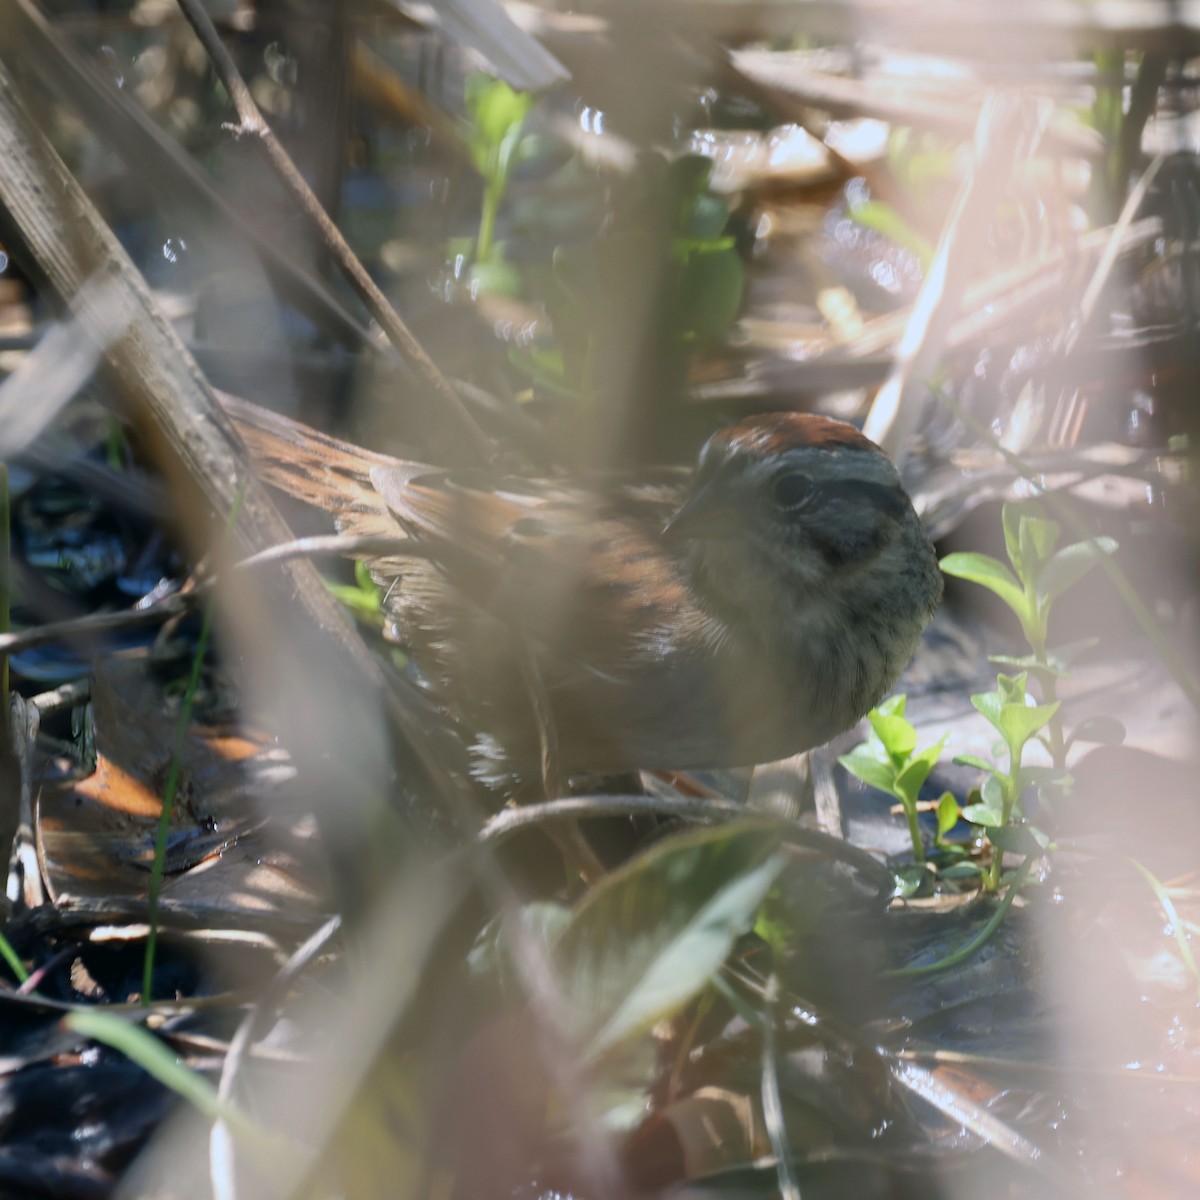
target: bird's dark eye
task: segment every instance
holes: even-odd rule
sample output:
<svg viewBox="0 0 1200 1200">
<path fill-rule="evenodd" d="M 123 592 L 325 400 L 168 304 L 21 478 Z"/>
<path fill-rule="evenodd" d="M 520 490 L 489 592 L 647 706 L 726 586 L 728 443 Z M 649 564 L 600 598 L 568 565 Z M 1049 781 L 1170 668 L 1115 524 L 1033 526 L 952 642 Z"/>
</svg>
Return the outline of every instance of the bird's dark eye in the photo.
<svg viewBox="0 0 1200 1200">
<path fill-rule="evenodd" d="M 805 475 L 796 471 L 787 471 L 776 476 L 771 485 L 772 496 L 776 504 L 786 511 L 793 511 L 802 507 L 813 495 L 813 486 L 811 480 Z"/>
</svg>

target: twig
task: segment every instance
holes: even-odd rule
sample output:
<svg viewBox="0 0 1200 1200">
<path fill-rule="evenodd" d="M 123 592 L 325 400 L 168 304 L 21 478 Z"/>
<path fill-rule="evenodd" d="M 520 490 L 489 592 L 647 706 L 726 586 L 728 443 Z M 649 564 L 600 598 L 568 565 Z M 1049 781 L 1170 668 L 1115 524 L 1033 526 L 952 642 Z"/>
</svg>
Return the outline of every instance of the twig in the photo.
<svg viewBox="0 0 1200 1200">
<path fill-rule="evenodd" d="M 223 1065 L 217 1092 L 219 1101 L 225 1105 L 233 1105 L 234 1090 L 253 1039 L 258 1036 L 289 989 L 341 929 L 341 917 L 333 916 L 298 947 L 272 979 L 238 1026 Z M 224 1120 L 218 1119 L 214 1124 L 210 1136 L 210 1167 L 214 1196 L 232 1200 L 237 1194 L 233 1137 Z"/>
<path fill-rule="evenodd" d="M 375 347 L 365 323 L 349 312 L 322 282 L 306 270 L 292 256 L 249 224 L 238 210 L 226 201 L 205 173 L 175 141 L 131 98 L 102 78 L 94 67 L 75 52 L 46 20 L 32 0 L 3 0 L 0 39 L 3 53 L 31 69 L 42 84 L 65 101 L 105 145 L 155 183 L 148 196 L 162 208 L 171 208 L 173 221 L 178 211 L 198 213 L 216 229 L 227 232 L 256 254 L 276 289 L 330 336 L 347 345 Z"/>
<path fill-rule="evenodd" d="M 1119 257 L 1125 236 L 1138 212 L 1151 185 L 1166 159 L 1165 154 L 1160 154 L 1150 164 L 1128 196 L 1118 220 L 1112 227 L 1107 243 L 1080 302 L 1077 320 L 1069 330 L 1062 353 L 1063 361 L 1069 357 L 1090 325 L 1100 296 Z"/>
<path fill-rule="evenodd" d="M 263 117 L 200 0 L 176 0 L 205 49 L 229 95 L 238 117 L 237 136 L 253 136 L 308 219 L 316 226 L 329 253 L 393 345 L 445 406 L 446 418 L 456 426 L 477 462 L 486 463 L 491 458 L 492 444 L 482 432 L 451 385 L 384 296 L 355 255 Z"/>
<path fill-rule="evenodd" d="M 672 798 L 631 794 L 621 795 L 601 794 L 566 798 L 504 810 L 487 821 L 477 836 L 484 842 L 501 842 L 527 828 L 565 819 L 585 819 L 636 814 L 671 816 L 686 820 L 725 821 L 747 816 L 746 806 L 732 801 L 684 797 Z M 891 892 L 895 882 L 890 870 L 864 850 L 840 838 L 781 819 L 778 823 L 783 842 L 825 854 L 854 868 L 882 889 Z"/>
<path fill-rule="evenodd" d="M 41 718 L 70 707 L 76 707 L 87 702 L 90 696 L 90 680 L 85 679 L 68 682 L 50 691 L 38 694 L 31 699 L 30 703 L 36 707 Z"/>
<path fill-rule="evenodd" d="M 179 494 L 178 511 L 194 550 L 210 545 L 215 531 L 210 514 L 228 514 L 239 491 L 246 487 L 236 538 L 248 552 L 290 539 L 291 533 L 259 485 L 245 483 L 246 465 L 238 437 L 196 365 L 155 302 L 140 274 L 21 102 L 9 72 L 0 64 L 0 199 L 13 232 L 59 297 L 74 300 L 81 327 L 94 337 L 110 324 L 107 315 L 96 312 L 92 290 L 80 291 L 85 280 L 105 276 L 115 284 L 107 302 L 119 306 L 125 333 L 103 349 L 105 360 L 133 414 Z M 351 621 L 308 562 L 286 562 L 268 587 L 244 588 L 224 609 L 230 633 L 256 664 L 256 675 L 276 680 L 270 691 L 295 755 L 319 777 L 338 772 L 322 749 L 336 728 L 358 730 L 374 764 L 382 774 L 387 720 L 398 736 L 392 741 L 407 780 L 400 817 L 412 834 L 428 835 L 435 826 L 434 799 L 462 792 L 430 744 L 428 713 L 418 705 L 401 699 Z M 378 876 L 384 872 L 379 813 L 364 793 L 351 805 L 330 778 L 329 795 L 342 794 L 336 814 L 321 812 L 322 833 L 342 847 L 362 834 L 362 843 L 379 851 Z M 368 891 L 375 876 L 361 868 L 336 880 L 350 893 Z"/>
<path fill-rule="evenodd" d="M 376 557 L 397 556 L 422 558 L 431 556 L 431 548 L 411 539 L 365 534 L 332 534 L 303 537 L 269 547 L 236 563 L 236 569 L 241 570 L 296 559 L 328 556 L 347 557 Z"/>
<path fill-rule="evenodd" d="M 176 594 L 167 597 L 144 609 L 92 614 L 83 617 L 54 622 L 11 633 L 0 634 L 0 653 L 12 654 L 45 644 L 61 641 L 74 641 L 106 633 L 156 625 L 187 612 L 190 605 L 190 597 Z"/>
</svg>

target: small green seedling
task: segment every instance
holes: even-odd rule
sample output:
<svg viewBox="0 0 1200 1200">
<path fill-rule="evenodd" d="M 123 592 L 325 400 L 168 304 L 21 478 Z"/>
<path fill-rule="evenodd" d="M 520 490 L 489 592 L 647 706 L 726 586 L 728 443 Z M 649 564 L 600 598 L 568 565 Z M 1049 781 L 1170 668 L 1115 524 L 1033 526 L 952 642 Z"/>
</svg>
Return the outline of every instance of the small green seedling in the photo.
<svg viewBox="0 0 1200 1200">
<path fill-rule="evenodd" d="M 335 597 L 361 619 L 370 624 L 380 625 L 384 595 L 383 589 L 373 580 L 365 563 L 357 559 L 354 564 L 355 583 L 351 584 L 342 584 L 326 581 L 327 588 Z"/>
<path fill-rule="evenodd" d="M 993 657 L 991 661 L 1028 672 L 1038 681 L 1044 703 L 1053 705 L 1057 698 L 1057 682 L 1077 655 L 1094 643 L 1084 642 L 1048 648 L 1048 627 L 1053 602 L 1117 549 L 1117 543 L 1110 537 L 1097 537 L 1056 549 L 1061 529 L 1058 523 L 1045 517 L 1042 507 L 1034 501 L 1005 504 L 1002 514 L 1006 550 L 1012 569 L 991 556 L 977 553 L 952 553 L 941 560 L 941 569 L 949 575 L 979 583 L 1000 597 L 1016 615 L 1032 653 L 1022 657 Z M 1048 723 L 1044 740 L 1056 768 L 1064 768 L 1069 741 L 1065 736 L 1059 717 Z M 1103 740 L 1116 736 L 1111 721 L 1097 731 Z M 1075 740 L 1093 740 L 1085 731 L 1086 721 L 1075 734 Z"/>
<path fill-rule="evenodd" d="M 1028 825 L 1010 829 L 1014 814 L 1020 813 L 1020 799 L 1025 788 L 1034 782 L 1046 783 L 1047 771 L 1022 766 L 1025 747 L 1056 715 L 1060 703 L 1036 704 L 1026 691 L 1027 674 L 1023 672 L 1014 677 L 999 674 L 995 691 L 972 695 L 972 704 L 998 732 L 1007 751 L 1008 763 L 1006 770 L 973 755 L 957 756 L 954 762 L 980 769 L 985 776 L 977 802 L 965 806 L 962 811 L 964 818 L 985 828 L 996 852 L 984 884 L 992 892 L 1000 886 L 1002 851 L 1009 850 L 1040 854 L 1049 844 L 1045 835 Z"/>
<path fill-rule="evenodd" d="M 918 808 L 919 792 L 940 756 L 946 739 L 918 751 L 915 727 L 905 718 L 906 695 L 891 697 L 867 715 L 872 729 L 869 739 L 838 759 L 844 768 L 861 781 L 894 797 L 903 807 L 907 820 L 916 863 L 925 862 L 925 852 L 919 825 Z M 957 821 L 957 813 L 945 828 L 942 807 L 947 798 L 943 796 L 938 809 L 938 840 Z"/>
<path fill-rule="evenodd" d="M 499 258 L 494 240 L 496 218 L 520 147 L 524 124 L 533 100 L 530 94 L 516 91 L 503 81 L 480 74 L 469 77 L 466 87 L 466 106 L 470 121 L 466 136 L 467 147 L 473 162 L 483 179 L 484 187 L 479 231 L 475 246 L 474 261 L 479 264 L 491 264 Z"/>
</svg>

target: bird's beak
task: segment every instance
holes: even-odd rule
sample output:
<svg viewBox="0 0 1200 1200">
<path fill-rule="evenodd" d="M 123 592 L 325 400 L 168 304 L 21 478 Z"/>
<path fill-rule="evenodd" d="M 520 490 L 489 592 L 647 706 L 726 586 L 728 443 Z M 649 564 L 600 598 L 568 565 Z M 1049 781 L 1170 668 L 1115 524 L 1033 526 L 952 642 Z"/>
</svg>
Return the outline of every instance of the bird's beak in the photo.
<svg viewBox="0 0 1200 1200">
<path fill-rule="evenodd" d="M 736 511 L 711 483 L 701 487 L 691 495 L 669 520 L 662 531 L 665 538 L 721 539 L 735 536 L 741 527 Z"/>
</svg>

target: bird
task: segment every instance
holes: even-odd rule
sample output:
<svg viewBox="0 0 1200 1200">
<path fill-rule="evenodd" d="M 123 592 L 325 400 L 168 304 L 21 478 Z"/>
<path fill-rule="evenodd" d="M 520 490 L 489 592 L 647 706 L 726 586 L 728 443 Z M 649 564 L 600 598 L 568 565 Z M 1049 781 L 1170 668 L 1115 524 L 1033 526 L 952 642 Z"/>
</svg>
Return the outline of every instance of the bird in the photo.
<svg viewBox="0 0 1200 1200">
<path fill-rule="evenodd" d="M 506 475 L 480 468 L 447 470 L 366 450 L 244 401 L 226 403 L 260 478 L 285 493 L 332 514 L 340 532 L 406 540 L 417 552 L 377 558 L 367 564 L 383 591 L 389 634 L 406 648 L 426 690 L 466 745 L 467 771 L 483 787 L 512 797 L 535 785 L 545 734 L 521 659 L 528 655 L 543 689 L 561 771 L 568 778 L 644 769 L 681 771 L 744 766 L 775 760 L 821 745 L 852 726 L 884 697 L 910 659 L 942 596 L 942 578 L 933 546 L 891 460 L 853 425 L 814 413 L 774 412 L 748 417 L 719 429 L 704 444 L 694 468 L 646 468 L 574 480 Z"/>
</svg>

